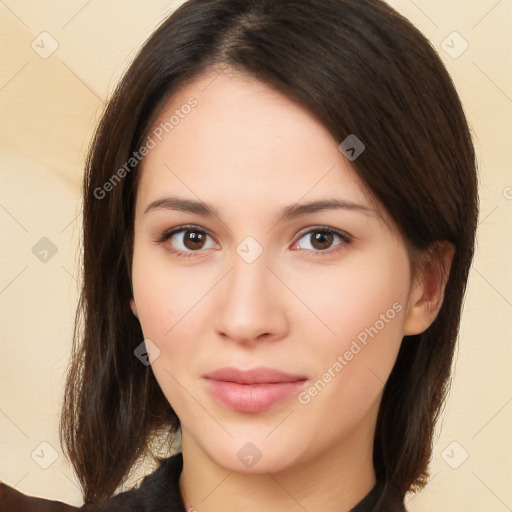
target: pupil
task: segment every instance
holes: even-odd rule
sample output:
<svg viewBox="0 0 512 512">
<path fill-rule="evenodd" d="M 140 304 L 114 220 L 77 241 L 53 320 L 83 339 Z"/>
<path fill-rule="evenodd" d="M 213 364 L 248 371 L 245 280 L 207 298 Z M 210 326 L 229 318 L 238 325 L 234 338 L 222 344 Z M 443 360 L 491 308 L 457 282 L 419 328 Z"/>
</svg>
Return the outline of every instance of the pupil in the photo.
<svg viewBox="0 0 512 512">
<path fill-rule="evenodd" d="M 323 249 L 327 248 L 331 245 L 332 241 L 332 235 L 331 233 L 327 233 L 317 232 L 314 237 L 313 247 L 314 246 L 318 249 Z M 318 244 L 320 246 L 317 246 L 317 242 Z"/>
<path fill-rule="evenodd" d="M 189 235 L 186 239 L 187 242 L 191 243 L 192 247 L 188 247 L 191 248 L 198 248 L 201 244 L 203 240 L 203 235 L 200 233 L 192 231 L 188 231 Z"/>
</svg>

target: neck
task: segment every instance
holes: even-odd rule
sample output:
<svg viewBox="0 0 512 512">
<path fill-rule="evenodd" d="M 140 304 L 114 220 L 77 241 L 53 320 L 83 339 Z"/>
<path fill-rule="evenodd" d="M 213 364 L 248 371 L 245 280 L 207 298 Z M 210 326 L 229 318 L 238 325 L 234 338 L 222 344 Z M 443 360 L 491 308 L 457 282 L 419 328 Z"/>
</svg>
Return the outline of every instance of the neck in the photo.
<svg viewBox="0 0 512 512">
<path fill-rule="evenodd" d="M 312 458 L 303 457 L 291 466 L 276 472 L 267 472 L 260 474 L 233 472 L 222 467 L 209 457 L 195 442 L 185 429 L 182 433 L 183 469 L 180 479 L 180 489 L 187 511 L 198 512 L 223 512 L 227 510 L 244 510 L 244 512 L 259 512 L 319 510 L 326 512 L 348 512 L 372 489 L 376 482 L 372 459 L 373 430 L 367 432 L 361 428 L 355 430 L 345 438 L 343 443 L 328 449 Z"/>
</svg>

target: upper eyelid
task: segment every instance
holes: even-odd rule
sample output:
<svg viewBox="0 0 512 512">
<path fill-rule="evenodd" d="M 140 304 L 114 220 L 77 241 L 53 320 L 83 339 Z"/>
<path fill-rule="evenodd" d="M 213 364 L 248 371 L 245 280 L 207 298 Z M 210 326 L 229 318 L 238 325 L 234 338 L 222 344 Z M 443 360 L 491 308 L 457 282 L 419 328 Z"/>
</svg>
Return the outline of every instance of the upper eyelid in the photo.
<svg viewBox="0 0 512 512">
<path fill-rule="evenodd" d="M 314 225 L 314 226 L 306 228 L 303 230 L 301 230 L 297 236 L 301 237 L 304 235 L 314 231 L 322 231 L 322 230 L 335 233 L 352 239 L 356 237 L 343 230 L 329 226 L 321 225 Z"/>
</svg>

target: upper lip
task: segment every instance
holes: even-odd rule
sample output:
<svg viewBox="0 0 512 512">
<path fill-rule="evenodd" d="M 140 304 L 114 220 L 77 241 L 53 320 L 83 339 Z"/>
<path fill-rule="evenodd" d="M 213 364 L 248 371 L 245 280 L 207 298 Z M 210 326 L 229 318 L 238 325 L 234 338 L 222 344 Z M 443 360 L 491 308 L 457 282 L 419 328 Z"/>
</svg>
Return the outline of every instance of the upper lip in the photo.
<svg viewBox="0 0 512 512">
<path fill-rule="evenodd" d="M 211 372 L 202 377 L 213 380 L 231 382 L 242 384 L 276 383 L 302 381 L 308 378 L 302 375 L 295 375 L 271 368 L 261 367 L 245 370 L 233 367 L 224 367 Z"/>
</svg>

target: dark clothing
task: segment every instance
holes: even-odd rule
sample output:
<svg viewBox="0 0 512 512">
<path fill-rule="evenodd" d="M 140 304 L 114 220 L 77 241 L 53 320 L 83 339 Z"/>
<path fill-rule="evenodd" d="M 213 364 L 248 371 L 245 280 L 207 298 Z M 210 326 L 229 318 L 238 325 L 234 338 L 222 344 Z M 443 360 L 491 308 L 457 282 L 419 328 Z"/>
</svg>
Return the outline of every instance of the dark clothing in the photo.
<svg viewBox="0 0 512 512">
<path fill-rule="evenodd" d="M 154 472 L 144 478 L 138 488 L 123 492 L 103 501 L 85 504 L 78 508 L 56 501 L 27 496 L 4 484 L 0 483 L 0 512 L 148 512 L 186 512 L 179 490 L 179 480 L 183 465 L 183 460 L 181 452 L 161 461 Z M 369 493 L 351 512 L 405 512 L 401 499 L 395 494 L 393 504 L 389 497 L 381 504 L 377 505 L 383 491 L 383 485 L 378 482 Z"/>
</svg>

